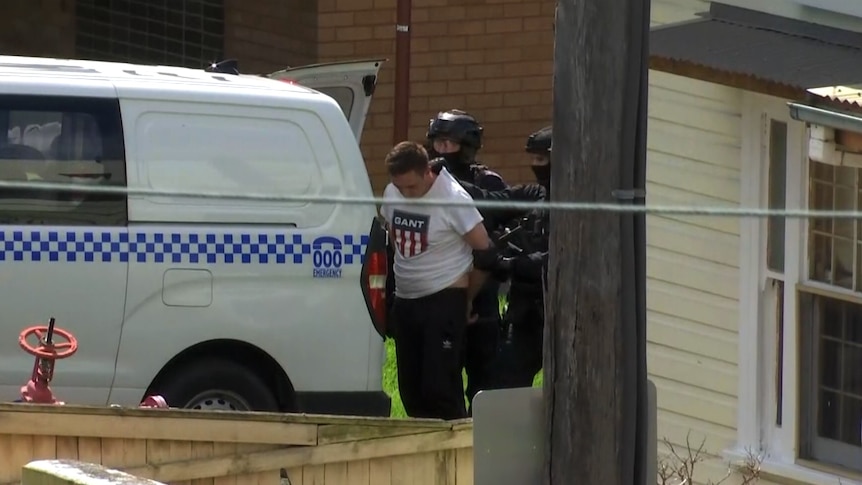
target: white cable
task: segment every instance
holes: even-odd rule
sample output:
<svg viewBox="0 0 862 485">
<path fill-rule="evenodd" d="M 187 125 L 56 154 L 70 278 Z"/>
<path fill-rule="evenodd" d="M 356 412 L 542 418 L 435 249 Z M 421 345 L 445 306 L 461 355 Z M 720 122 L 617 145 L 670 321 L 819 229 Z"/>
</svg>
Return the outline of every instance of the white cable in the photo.
<svg viewBox="0 0 862 485">
<path fill-rule="evenodd" d="M 458 201 L 435 199 L 403 199 L 398 201 L 399 205 L 465 207 L 474 206 L 481 208 L 504 209 L 576 211 L 585 212 L 605 212 L 623 214 L 692 215 L 727 217 L 759 217 L 862 219 L 862 211 L 813 210 L 809 209 L 777 209 L 734 207 L 637 205 L 629 203 L 559 202 L 532 201 L 528 202 L 479 200 L 471 201 Z M 0 181 L 0 189 L 18 189 L 131 196 L 239 200 L 276 202 L 373 205 L 380 205 L 387 201 L 382 198 L 376 197 L 296 195 L 249 193 L 244 194 L 225 192 L 190 192 L 98 185 L 85 185 L 56 183 Z M 10 197 L 0 194 L 0 200 Z"/>
</svg>

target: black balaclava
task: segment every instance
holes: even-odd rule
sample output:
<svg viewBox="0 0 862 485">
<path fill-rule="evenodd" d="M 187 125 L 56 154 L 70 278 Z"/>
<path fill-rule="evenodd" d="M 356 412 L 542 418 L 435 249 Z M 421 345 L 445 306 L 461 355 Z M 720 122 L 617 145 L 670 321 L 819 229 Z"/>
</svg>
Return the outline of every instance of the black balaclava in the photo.
<svg viewBox="0 0 862 485">
<path fill-rule="evenodd" d="M 543 186 L 546 190 L 550 190 L 550 178 L 551 168 L 550 163 L 542 165 L 531 165 L 531 168 L 538 183 Z"/>
</svg>

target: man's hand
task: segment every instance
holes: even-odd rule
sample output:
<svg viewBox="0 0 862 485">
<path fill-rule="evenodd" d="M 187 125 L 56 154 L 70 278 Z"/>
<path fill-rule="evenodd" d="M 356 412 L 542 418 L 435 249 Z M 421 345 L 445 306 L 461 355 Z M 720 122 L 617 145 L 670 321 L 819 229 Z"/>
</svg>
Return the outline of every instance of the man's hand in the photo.
<svg viewBox="0 0 862 485">
<path fill-rule="evenodd" d="M 473 307 L 472 303 L 473 302 L 468 300 L 467 311 L 467 323 L 468 325 L 476 323 L 478 320 L 478 313 L 473 312 Z"/>
</svg>

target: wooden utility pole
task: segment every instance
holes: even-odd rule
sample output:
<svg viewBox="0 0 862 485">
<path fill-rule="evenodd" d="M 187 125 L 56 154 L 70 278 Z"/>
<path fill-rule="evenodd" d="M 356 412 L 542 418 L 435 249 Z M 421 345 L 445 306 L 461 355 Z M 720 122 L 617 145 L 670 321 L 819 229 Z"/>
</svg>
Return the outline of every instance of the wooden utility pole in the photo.
<svg viewBox="0 0 862 485">
<path fill-rule="evenodd" d="M 645 370 L 643 216 L 602 212 L 552 211 L 550 225 L 550 251 L 546 308 L 544 382 L 547 428 L 545 484 L 631 485 L 644 483 Z M 557 201 L 642 203 L 645 150 L 646 71 L 650 0 L 558 0 L 555 27 L 554 103 L 551 200 Z"/>
</svg>

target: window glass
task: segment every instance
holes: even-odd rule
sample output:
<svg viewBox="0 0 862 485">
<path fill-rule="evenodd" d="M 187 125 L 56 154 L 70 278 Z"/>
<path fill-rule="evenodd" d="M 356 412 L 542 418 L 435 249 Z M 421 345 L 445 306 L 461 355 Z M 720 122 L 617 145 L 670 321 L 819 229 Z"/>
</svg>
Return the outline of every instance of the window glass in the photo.
<svg viewBox="0 0 862 485">
<path fill-rule="evenodd" d="M 6 137 L 0 135 L 0 179 L 5 181 L 68 184 L 73 187 L 106 185 L 125 186 L 125 161 L 118 101 L 98 98 L 73 98 L 46 96 L 0 96 L 0 134 L 5 131 Z M 73 225 L 124 225 L 126 221 L 126 198 L 122 195 L 108 195 L 65 190 L 42 190 L 34 188 L 0 188 L 0 224 Z"/>
</svg>

